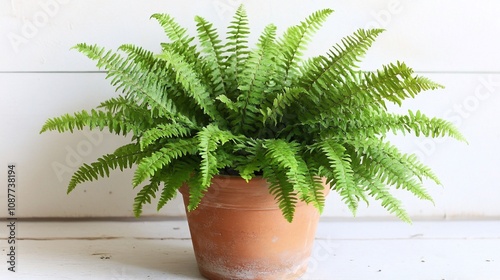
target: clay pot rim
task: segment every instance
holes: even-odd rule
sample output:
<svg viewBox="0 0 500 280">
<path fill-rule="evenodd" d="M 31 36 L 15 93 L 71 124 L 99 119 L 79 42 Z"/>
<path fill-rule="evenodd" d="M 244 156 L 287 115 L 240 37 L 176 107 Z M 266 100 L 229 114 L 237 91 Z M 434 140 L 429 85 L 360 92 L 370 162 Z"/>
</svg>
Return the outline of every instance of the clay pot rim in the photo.
<svg viewBox="0 0 500 280">
<path fill-rule="evenodd" d="M 228 209 L 235 209 L 247 211 L 251 210 L 260 211 L 269 211 L 279 209 L 279 201 L 269 191 L 269 184 L 266 179 L 261 176 L 257 176 L 248 181 L 237 175 L 215 175 L 210 186 L 199 204 L 198 208 L 202 209 L 205 207 L 212 207 Z M 189 197 L 189 186 L 185 183 L 179 190 L 183 196 Z M 297 198 L 295 208 L 313 206 Z M 327 197 L 330 191 L 329 187 L 325 184 L 324 192 L 324 196 Z M 249 204 L 248 201 L 252 199 L 253 203 Z"/>
</svg>

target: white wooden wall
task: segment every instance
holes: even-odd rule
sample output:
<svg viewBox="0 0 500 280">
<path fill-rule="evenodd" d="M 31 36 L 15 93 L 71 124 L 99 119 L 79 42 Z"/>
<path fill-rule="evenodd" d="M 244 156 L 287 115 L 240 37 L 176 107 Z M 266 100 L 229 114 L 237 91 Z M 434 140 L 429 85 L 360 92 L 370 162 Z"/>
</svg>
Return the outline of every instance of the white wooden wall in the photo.
<svg viewBox="0 0 500 280">
<path fill-rule="evenodd" d="M 193 15 L 200 15 L 222 27 L 226 26 L 238 5 L 245 2 L 254 34 L 258 34 L 268 22 L 277 23 L 280 31 L 318 9 L 328 7 L 336 11 L 315 39 L 312 54 L 322 53 L 344 36 L 359 28 L 380 27 L 387 29 L 370 51 L 363 65 L 366 70 L 376 69 L 383 64 L 400 60 L 405 61 L 418 72 L 446 85 L 446 89 L 426 93 L 404 105 L 413 108 L 418 107 L 428 114 L 446 118 L 455 123 L 468 138 L 470 145 L 450 141 L 409 138 L 395 140 L 405 151 L 417 153 L 442 179 L 444 187 L 429 184 L 430 191 L 435 198 L 435 204 L 419 201 L 405 194 L 400 195 L 413 218 L 471 218 L 500 217 L 500 171 L 500 112 L 496 109 L 500 104 L 500 2 L 492 0 L 365 0 L 312 1 L 258 0 L 247 1 L 233 0 L 135 0 L 0 0 L 0 172 L 2 181 L 6 181 L 7 163 L 16 163 L 18 168 L 18 215 L 24 217 L 123 217 L 132 215 L 131 206 L 136 191 L 130 187 L 131 172 L 112 174 L 112 178 L 79 186 L 72 194 L 66 196 L 66 187 L 72 171 L 82 162 L 88 162 L 124 143 L 126 139 L 100 132 L 77 132 L 73 134 L 38 133 L 45 120 L 61 114 L 95 106 L 101 101 L 116 94 L 92 62 L 70 48 L 78 42 L 96 43 L 113 49 L 123 43 L 133 43 L 157 51 L 164 37 L 160 28 L 149 16 L 157 12 L 167 12 L 194 31 Z M 330 195 L 324 217 L 350 217 L 349 213 L 336 195 Z M 184 215 L 180 200 L 175 200 L 158 214 L 153 207 L 147 207 L 145 215 Z M 359 217 L 389 217 L 374 201 L 368 209 L 360 208 Z M 0 192 L 0 218 L 6 215 L 6 190 Z"/>
</svg>

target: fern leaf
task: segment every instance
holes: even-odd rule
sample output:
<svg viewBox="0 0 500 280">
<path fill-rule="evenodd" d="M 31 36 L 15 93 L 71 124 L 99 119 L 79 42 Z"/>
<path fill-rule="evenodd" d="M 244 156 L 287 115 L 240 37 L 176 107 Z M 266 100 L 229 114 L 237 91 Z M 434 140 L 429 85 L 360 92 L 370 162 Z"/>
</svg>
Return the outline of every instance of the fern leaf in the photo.
<svg viewBox="0 0 500 280">
<path fill-rule="evenodd" d="M 218 173 L 220 165 L 219 161 L 224 159 L 216 154 L 216 150 L 227 142 L 235 138 L 229 131 L 224 131 L 213 125 L 209 125 L 201 130 L 197 135 L 199 153 L 201 157 L 200 170 L 200 177 L 198 183 L 198 188 L 193 188 L 191 191 L 190 200 L 188 209 L 192 210 L 196 208 L 208 187 L 210 186 L 213 176 Z"/>
<path fill-rule="evenodd" d="M 68 131 L 73 132 L 75 129 L 82 130 L 86 127 L 93 129 L 97 128 L 103 130 L 106 126 L 110 132 L 125 135 L 131 131 L 138 132 L 138 130 L 134 123 L 132 123 L 119 115 L 115 115 L 109 112 L 105 112 L 92 109 L 90 113 L 84 110 L 73 114 L 73 115 L 66 114 L 59 117 L 48 119 L 41 129 L 40 133 L 56 130 L 59 132 L 63 132 Z"/>
<path fill-rule="evenodd" d="M 331 165 L 327 168 L 333 169 L 332 176 L 327 176 L 329 181 L 335 183 L 331 187 L 338 191 L 351 211 L 355 214 L 358 207 L 358 202 L 364 195 L 358 187 L 354 178 L 354 173 L 351 166 L 351 159 L 347 153 L 346 155 L 345 149 L 342 145 L 337 143 L 332 140 L 325 140 L 319 146 L 329 160 Z"/>
<path fill-rule="evenodd" d="M 225 51 L 229 56 L 226 61 L 226 72 L 228 84 L 227 89 L 228 93 L 234 94 L 238 85 L 237 78 L 243 70 L 243 66 L 249 53 L 248 42 L 248 36 L 250 32 L 247 14 L 242 4 L 240 5 L 237 10 L 230 24 L 227 28 L 227 42 L 224 47 Z M 235 96 L 227 95 L 232 100 L 234 100 Z"/>
<path fill-rule="evenodd" d="M 240 131 L 245 132 L 256 130 L 255 125 L 262 122 L 252 117 L 257 117 L 259 106 L 266 97 L 264 93 L 266 92 L 268 83 L 272 81 L 275 64 L 273 60 L 276 55 L 276 46 L 274 41 L 276 33 L 276 26 L 272 25 L 267 25 L 260 38 L 256 49 L 250 53 L 245 63 L 239 79 L 239 89 L 243 92 L 239 95 L 237 104 L 240 109 L 240 114 L 233 122 L 239 124 Z"/>
<path fill-rule="evenodd" d="M 196 168 L 200 162 L 189 157 L 185 157 L 175 161 L 169 165 L 169 167 L 164 174 L 163 183 L 164 181 L 164 186 L 161 192 L 158 203 L 157 208 L 158 212 L 167 202 L 175 197 L 178 189 L 190 179 Z"/>
<path fill-rule="evenodd" d="M 111 98 L 105 101 L 101 102 L 97 108 L 104 109 L 112 113 L 120 112 L 124 110 L 124 108 L 135 107 L 136 103 L 129 99 L 125 97 L 120 95 L 121 96 Z"/>
<path fill-rule="evenodd" d="M 260 110 L 263 117 L 263 122 L 265 123 L 272 120 L 275 125 L 282 120 L 281 117 L 285 114 L 285 110 L 294 103 L 299 101 L 300 96 L 307 93 L 304 88 L 298 87 L 292 88 L 285 88 L 282 93 L 278 93 L 274 98 L 272 102 L 272 106 L 266 107 Z"/>
<path fill-rule="evenodd" d="M 302 197 L 307 197 L 309 193 L 309 187 L 306 183 L 306 175 L 307 167 L 303 159 L 299 154 L 300 151 L 298 143 L 292 142 L 287 142 L 281 139 L 266 139 L 263 146 L 268 149 L 265 155 L 267 164 L 272 164 L 277 166 L 282 170 L 284 170 L 288 180 L 293 186 L 295 191 Z"/>
<path fill-rule="evenodd" d="M 108 70 L 107 79 L 111 78 L 111 84 L 116 87 L 116 90 L 122 90 L 126 95 L 133 96 L 138 102 L 147 102 L 150 107 L 160 109 L 164 112 L 169 112 L 174 115 L 173 109 L 168 101 L 165 100 L 165 95 L 161 94 L 163 92 L 161 84 L 158 84 L 158 79 L 147 79 L 149 75 L 143 75 L 143 71 L 140 64 L 134 64 L 132 60 L 125 59 L 113 51 L 107 51 L 103 48 L 95 45 L 79 44 L 72 48 L 74 48 L 91 59 L 97 61 L 97 67 Z"/>
<path fill-rule="evenodd" d="M 388 113 L 384 111 L 367 110 L 358 115 L 352 115 L 356 118 L 349 122 L 346 128 L 346 132 L 355 134 L 360 131 L 359 135 L 381 135 L 391 131 L 394 133 L 400 132 L 407 133 L 413 133 L 417 136 L 423 136 L 435 138 L 448 136 L 463 142 L 467 142 L 465 138 L 451 122 L 438 118 L 430 118 L 419 111 L 414 112 L 409 109 L 408 114 L 403 115 Z"/>
<path fill-rule="evenodd" d="M 148 154 L 145 152 L 141 152 L 137 144 L 128 144 L 117 149 L 114 153 L 105 155 L 90 164 L 83 164 L 73 175 L 69 183 L 67 191 L 69 193 L 74 190 L 77 185 L 84 182 L 96 180 L 100 177 L 109 177 L 110 173 L 110 170 L 114 170 L 118 168 L 122 171 L 126 168 L 131 168 L 133 164 L 137 163 L 141 158 Z"/>
<path fill-rule="evenodd" d="M 387 186 L 383 183 L 379 181 L 376 177 L 370 176 L 363 176 L 362 172 L 355 171 L 354 175 L 356 180 L 361 184 L 365 186 L 365 190 L 368 194 L 376 200 L 380 201 L 382 206 L 390 213 L 396 215 L 400 219 L 408 223 L 411 223 L 411 218 L 403 207 L 401 201 L 394 197 L 389 191 Z"/>
<path fill-rule="evenodd" d="M 439 183 L 435 175 L 429 172 L 430 170 L 422 164 L 417 161 L 416 157 L 410 157 L 402 155 L 399 151 L 398 148 L 391 144 L 377 139 L 361 139 L 356 141 L 346 140 L 358 150 L 365 164 L 373 169 L 372 173 L 386 183 L 393 186 L 407 190 L 419 198 L 425 200 L 434 201 L 420 182 L 414 179 L 424 176 L 432 179 Z"/>
<path fill-rule="evenodd" d="M 314 59 L 314 63 L 309 63 L 309 69 L 304 69 L 300 84 L 304 88 L 310 93 L 307 100 L 315 105 L 321 105 L 321 102 L 329 101 L 328 105 L 331 106 L 343 100 L 348 97 L 342 89 L 349 86 L 349 81 L 356 81 L 358 76 L 357 67 L 356 63 L 360 61 L 360 57 L 364 55 L 375 39 L 383 30 L 379 29 L 367 30 L 360 29 L 352 35 L 346 37 L 342 40 L 342 44 L 338 44 L 329 51 L 327 57 L 323 56 L 319 56 Z M 328 93 L 328 99 L 320 98 L 326 93 Z"/>
<path fill-rule="evenodd" d="M 177 139 L 166 143 L 161 149 L 149 156 L 144 158 L 139 162 L 132 181 L 134 188 L 140 184 L 146 179 L 153 176 L 160 170 L 165 166 L 167 166 L 174 159 L 180 158 L 189 155 L 195 154 L 197 151 L 197 139 L 193 138 L 188 139 Z"/>
<path fill-rule="evenodd" d="M 254 177 L 256 172 L 261 171 L 263 164 L 265 156 L 265 150 L 263 146 L 263 141 L 249 140 L 244 142 L 239 148 L 237 145 L 237 152 L 244 153 L 244 156 L 236 158 L 235 163 L 236 167 L 239 172 L 240 176 L 248 182 L 250 180 Z"/>
<path fill-rule="evenodd" d="M 197 23 L 198 36 L 205 55 L 207 66 L 210 70 L 206 74 L 210 76 L 211 83 L 212 83 L 211 87 L 213 91 L 213 99 L 220 95 L 226 95 L 227 93 L 225 87 L 225 64 L 221 41 L 218 37 L 217 32 L 212 23 L 207 22 L 204 18 L 198 16 L 194 18 Z"/>
<path fill-rule="evenodd" d="M 269 183 L 269 188 L 270 194 L 274 196 L 277 203 L 284 217 L 288 222 L 292 222 L 294 215 L 295 211 L 295 207 L 297 203 L 297 196 L 294 190 L 294 186 L 287 179 L 286 171 L 278 169 L 278 168 L 272 165 L 267 165 L 263 167 L 263 176 Z"/>
<path fill-rule="evenodd" d="M 224 104 L 226 109 L 230 109 L 228 110 L 231 111 L 231 115 L 233 115 L 238 114 L 238 110 L 239 111 L 237 106 L 236 103 L 229 99 L 226 95 L 222 94 L 216 97 L 216 99 L 220 101 L 220 102 Z M 235 119 L 235 117 L 230 117 L 231 119 Z"/>
<path fill-rule="evenodd" d="M 311 40 L 312 35 L 319 30 L 319 29 L 333 11 L 330 9 L 324 9 L 315 12 L 306 18 L 306 20 L 298 25 L 288 28 L 283 37 L 278 48 L 282 49 L 283 57 L 283 65 L 280 66 L 283 68 L 284 76 L 283 78 L 285 86 L 289 86 L 291 81 L 298 73 L 293 70 L 298 68 L 298 65 L 302 58 L 304 50 L 306 50 L 307 45 Z"/>
<path fill-rule="evenodd" d="M 371 99 L 385 108 L 385 100 L 401 105 L 403 100 L 409 98 L 413 98 L 422 91 L 442 88 L 442 86 L 424 77 L 413 75 L 414 71 L 403 63 L 399 62 L 395 64 L 384 65 L 382 70 L 378 70 L 375 72 L 368 72 L 364 74 L 364 79 L 362 82 L 361 90 L 366 91 L 371 95 Z"/>
<path fill-rule="evenodd" d="M 325 188 L 319 176 L 318 178 L 319 171 L 311 168 L 304 164 L 305 172 L 304 170 L 305 176 L 305 183 L 309 188 L 309 192 L 306 194 L 302 194 L 301 199 L 302 200 L 309 204 L 309 203 L 313 205 L 318 210 L 320 214 L 323 212 L 325 201 L 325 197 L 323 192 Z"/>
<path fill-rule="evenodd" d="M 169 124 L 161 124 L 144 132 L 140 140 L 140 146 L 142 150 L 149 145 L 162 138 L 185 137 L 190 135 L 191 129 L 185 126 L 178 123 L 173 123 Z"/>
<path fill-rule="evenodd" d="M 142 213 L 143 205 L 147 203 L 150 204 L 153 198 L 156 198 L 156 193 L 159 189 L 160 181 L 152 179 L 149 184 L 144 186 L 138 193 L 134 199 L 133 210 L 135 217 L 139 217 Z"/>
<path fill-rule="evenodd" d="M 165 14 L 156 13 L 150 17 L 156 19 L 163 29 L 168 38 L 173 41 L 178 41 L 182 42 L 186 47 L 195 37 L 190 37 L 187 29 L 180 26 L 171 15 Z"/>
<path fill-rule="evenodd" d="M 165 49 L 162 54 L 158 56 L 165 61 L 169 67 L 175 68 L 176 76 L 176 82 L 180 83 L 183 86 L 185 93 L 189 95 L 197 105 L 199 105 L 203 112 L 214 120 L 217 120 L 223 123 L 224 119 L 219 114 L 206 86 L 201 82 L 195 69 L 184 60 L 182 56 L 174 52 Z"/>
<path fill-rule="evenodd" d="M 118 49 L 127 53 L 129 61 L 131 60 L 142 69 L 142 79 L 144 84 L 143 88 L 152 94 L 159 100 L 160 100 L 166 109 L 167 116 L 171 118 L 183 119 L 185 122 L 189 119 L 194 119 L 200 115 L 203 114 L 201 108 L 197 107 L 190 97 L 184 93 L 184 88 L 176 80 L 177 74 L 172 68 L 168 67 L 168 63 L 158 57 L 154 53 L 132 45 L 123 45 Z M 140 96 L 134 96 L 141 102 L 148 101 L 145 99 Z M 156 107 L 152 107 L 151 113 L 153 114 Z"/>
</svg>

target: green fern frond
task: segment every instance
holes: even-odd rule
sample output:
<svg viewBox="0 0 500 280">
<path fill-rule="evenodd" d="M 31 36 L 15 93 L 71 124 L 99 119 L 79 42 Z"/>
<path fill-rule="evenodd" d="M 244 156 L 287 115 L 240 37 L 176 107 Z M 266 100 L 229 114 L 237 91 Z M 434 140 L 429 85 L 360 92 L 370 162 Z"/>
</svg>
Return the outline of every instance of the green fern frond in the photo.
<svg viewBox="0 0 500 280">
<path fill-rule="evenodd" d="M 208 74 L 212 83 L 211 88 L 213 91 L 213 99 L 220 95 L 227 95 L 226 88 L 225 65 L 225 57 L 223 53 L 223 48 L 217 32 L 212 23 L 207 22 L 204 18 L 198 16 L 194 18 L 197 23 L 198 37 L 204 53 L 208 68 L 210 69 Z"/>
<path fill-rule="evenodd" d="M 265 151 L 262 140 L 248 140 L 242 144 L 236 147 L 236 151 L 244 153 L 244 155 L 236 158 L 235 163 L 239 172 L 240 176 L 248 182 L 250 180 L 254 177 L 256 173 L 262 170 L 265 156 Z"/>
<path fill-rule="evenodd" d="M 309 188 L 309 193 L 301 195 L 301 200 L 305 201 L 306 203 L 311 204 L 318 210 L 320 214 L 323 212 L 325 201 L 324 191 L 325 187 L 321 179 L 318 175 L 319 174 L 319 170 L 314 169 L 304 164 L 305 171 L 304 169 L 305 177 L 305 183 Z"/>
<path fill-rule="evenodd" d="M 167 62 L 159 58 L 154 53 L 132 45 L 121 45 L 118 50 L 124 51 L 128 56 L 128 59 L 134 61 L 142 70 L 142 77 L 144 91 L 148 91 L 153 96 L 162 103 L 165 110 L 160 112 L 171 118 L 179 118 L 185 121 L 195 119 L 197 116 L 202 114 L 201 108 L 197 107 L 196 105 L 188 95 L 182 94 L 184 90 L 181 84 L 176 81 L 176 73 L 173 69 L 169 68 Z M 141 102 L 148 101 L 140 96 L 133 96 Z M 156 108 L 158 107 L 152 107 L 151 112 L 153 116 Z"/>
<path fill-rule="evenodd" d="M 150 17 L 156 19 L 163 29 L 165 33 L 170 40 L 178 42 L 182 42 L 185 46 L 189 45 L 194 38 L 189 36 L 189 33 L 187 29 L 180 26 L 171 15 L 165 14 L 156 13 Z"/>
<path fill-rule="evenodd" d="M 411 219 L 406 210 L 402 206 L 401 201 L 396 198 L 389 192 L 389 188 L 383 183 L 379 181 L 376 177 L 367 177 L 362 175 L 361 172 L 357 172 L 355 171 L 354 175 L 356 180 L 365 186 L 365 190 L 369 196 L 373 197 L 375 200 L 379 200 L 382 206 L 390 213 L 396 215 L 400 219 L 408 223 L 411 223 Z"/>
<path fill-rule="evenodd" d="M 166 205 L 166 203 L 175 197 L 179 188 L 184 184 L 189 181 L 195 170 L 199 165 L 199 161 L 189 157 L 184 157 L 181 159 L 176 160 L 172 163 L 171 163 L 164 173 L 163 182 L 164 182 L 164 186 L 161 192 L 158 203 L 157 208 L 158 211 Z"/>
<path fill-rule="evenodd" d="M 363 113 L 367 115 L 355 115 L 355 118 L 351 121 L 347 123 L 346 132 L 356 134 L 356 130 L 361 135 L 381 135 L 391 131 L 394 133 L 400 132 L 407 133 L 414 133 L 417 137 L 422 136 L 435 138 L 448 136 L 460 141 L 467 142 L 465 138 L 451 122 L 438 118 L 429 118 L 418 110 L 414 112 L 409 109 L 408 114 L 404 115 L 394 114 L 383 111 L 365 110 Z"/>
<path fill-rule="evenodd" d="M 287 179 L 293 186 L 295 192 L 302 197 L 308 197 L 310 192 L 309 185 L 306 184 L 307 165 L 300 155 L 300 147 L 298 143 L 285 141 L 281 139 L 266 139 L 263 144 L 267 151 L 265 155 L 266 162 L 276 166 L 281 170 L 285 171 Z"/>
<path fill-rule="evenodd" d="M 402 106 L 402 101 L 409 98 L 413 98 L 419 93 L 426 90 L 432 90 L 444 87 L 424 77 L 414 75 L 414 71 L 405 64 L 400 62 L 383 66 L 383 69 L 372 72 L 365 72 L 361 87 L 361 91 L 365 91 L 371 95 L 369 102 L 378 104 L 385 108 L 385 100 Z"/>
<path fill-rule="evenodd" d="M 186 94 L 191 97 L 196 104 L 203 110 L 203 112 L 214 120 L 221 121 L 223 124 L 224 120 L 219 114 L 206 86 L 201 82 L 195 69 L 183 59 L 183 56 L 165 49 L 158 57 L 166 61 L 168 66 L 174 68 L 176 71 L 176 81 L 182 85 Z"/>
<path fill-rule="evenodd" d="M 262 34 L 257 45 L 257 48 L 250 53 L 245 63 L 239 79 L 239 89 L 241 93 L 238 98 L 237 104 L 240 109 L 238 116 L 234 121 L 240 127 L 239 131 L 245 132 L 256 131 L 255 125 L 261 123 L 258 109 L 260 105 L 266 97 L 265 92 L 267 91 L 268 85 L 274 77 L 275 67 L 274 60 L 276 56 L 276 46 L 274 41 L 276 33 L 276 26 L 272 25 L 267 25 Z"/>
<path fill-rule="evenodd" d="M 237 10 L 230 24 L 227 28 L 227 41 L 224 49 L 228 56 L 226 62 L 226 71 L 228 86 L 227 84 L 228 93 L 233 94 L 235 93 L 238 86 L 237 78 L 243 70 L 243 66 L 249 53 L 248 40 L 248 36 L 250 33 L 248 17 L 243 5 L 240 5 Z M 231 100 L 235 100 L 236 96 L 228 95 Z"/>
<path fill-rule="evenodd" d="M 83 164 L 73 175 L 69 183 L 67 191 L 69 194 L 79 184 L 89 181 L 97 180 L 98 178 L 109 177 L 110 173 L 110 170 L 114 170 L 118 168 L 122 171 L 126 168 L 130 168 L 140 160 L 140 159 L 148 154 L 146 151 L 141 152 L 137 144 L 128 144 L 117 149 L 114 153 L 105 155 L 90 164 Z"/>
<path fill-rule="evenodd" d="M 96 108 L 105 109 L 112 113 L 120 112 L 124 110 L 124 108 L 135 107 L 136 103 L 133 101 L 121 95 L 115 98 L 114 97 L 100 103 L 98 107 Z"/>
<path fill-rule="evenodd" d="M 150 183 L 144 186 L 143 186 L 134 199 L 133 208 L 133 210 L 135 217 L 139 217 L 142 213 L 143 205 L 146 204 L 151 204 L 153 198 L 156 198 L 156 194 L 159 190 L 160 181 L 153 179 L 151 179 Z"/>
<path fill-rule="evenodd" d="M 360 198 L 364 198 L 364 194 L 357 185 L 351 165 L 351 157 L 346 153 L 346 149 L 340 144 L 332 140 L 326 140 L 319 144 L 319 148 L 323 151 L 324 155 L 329 159 L 330 166 L 322 167 L 327 170 L 329 169 L 332 171 L 325 173 L 326 177 L 330 183 L 331 188 L 336 190 L 341 195 L 343 200 L 354 215 L 357 209 Z"/>
<path fill-rule="evenodd" d="M 333 11 L 330 9 L 324 9 L 315 12 L 306 18 L 306 20 L 298 25 L 288 28 L 283 37 L 278 47 L 282 49 L 283 59 L 281 67 L 284 73 L 283 81 L 285 86 L 289 87 L 292 79 L 299 74 L 297 71 L 299 63 L 302 59 L 303 53 L 311 39 L 312 35 L 318 31 L 322 25 Z"/>
<path fill-rule="evenodd" d="M 132 60 L 128 60 L 123 58 L 115 52 L 111 51 L 107 51 L 103 48 L 95 45 L 79 44 L 72 48 L 77 50 L 93 60 L 97 61 L 97 67 L 108 70 L 107 79 L 111 78 L 111 84 L 115 87 L 117 91 L 120 90 L 128 96 L 133 96 L 138 101 L 143 103 L 146 102 L 153 109 L 158 108 L 165 112 L 171 112 L 171 116 L 175 115 L 169 103 L 164 100 L 165 96 L 161 94 L 162 90 L 157 80 L 145 80 L 148 76 L 143 75 L 143 71 L 140 64 L 134 64 Z"/>
<path fill-rule="evenodd" d="M 156 127 L 146 130 L 143 134 L 140 140 L 140 146 L 142 150 L 149 145 L 162 138 L 185 137 L 190 135 L 191 129 L 182 124 L 176 123 L 169 124 L 161 124 Z"/>
<path fill-rule="evenodd" d="M 338 44 L 331 49 L 326 56 L 319 56 L 313 59 L 313 63 L 306 64 L 310 67 L 302 70 L 302 74 L 300 82 L 301 87 L 305 88 L 309 93 L 307 101 L 315 104 L 311 106 L 321 105 L 322 102 L 327 102 L 328 107 L 342 102 L 345 98 L 352 98 L 346 95 L 346 91 L 341 90 L 345 87 L 352 86 L 351 81 L 357 81 L 358 75 L 357 62 L 360 62 L 360 57 L 364 55 L 376 38 L 384 30 L 380 29 L 366 30 L 360 29 L 352 35 L 346 37 L 342 40 L 342 44 Z M 327 97 L 322 99 L 327 92 Z"/>
<path fill-rule="evenodd" d="M 132 131 L 137 133 L 138 130 L 136 125 L 130 122 L 122 116 L 113 114 L 109 112 L 105 112 L 92 109 L 90 113 L 84 110 L 72 115 L 66 114 L 59 117 L 48 119 L 41 129 L 40 133 L 57 130 L 59 132 L 70 131 L 72 134 L 74 130 L 82 130 L 87 127 L 91 129 L 99 128 L 102 131 L 106 126 L 110 132 L 118 134 L 125 135 Z"/>
<path fill-rule="evenodd" d="M 436 176 L 428 171 L 431 171 L 422 164 L 414 157 L 406 156 L 400 153 L 397 147 L 389 143 L 376 139 L 365 139 L 353 141 L 347 140 L 348 143 L 354 146 L 362 158 L 365 166 L 371 168 L 371 174 L 379 178 L 387 184 L 409 191 L 417 197 L 424 200 L 434 201 L 423 186 L 421 182 L 421 177 L 428 177 L 439 183 Z M 419 178 L 418 182 L 415 178 Z"/>
<path fill-rule="evenodd" d="M 237 114 L 239 110 L 236 104 L 236 103 L 229 99 L 229 97 L 223 94 L 220 95 L 215 98 L 223 104 L 224 104 L 225 108 L 232 112 L 228 115 L 230 115 L 229 119 L 230 118 L 233 118 L 234 120 L 235 116 L 231 117 L 231 115 L 233 115 Z"/>
<path fill-rule="evenodd" d="M 157 171 L 161 170 L 163 167 L 168 165 L 173 160 L 187 155 L 191 155 L 196 153 L 198 149 L 197 148 L 198 141 L 194 137 L 189 139 L 176 139 L 166 143 L 161 149 L 155 152 L 149 156 L 144 158 L 139 162 L 132 181 L 134 188 L 140 184 L 149 177 L 151 177 L 155 175 Z"/>
<path fill-rule="evenodd" d="M 205 191 L 207 190 L 211 183 L 213 176 L 217 174 L 221 163 L 217 162 L 224 159 L 216 155 L 216 150 L 227 142 L 235 138 L 230 132 L 222 130 L 213 125 L 209 125 L 201 130 L 196 136 L 198 143 L 198 150 L 201 157 L 199 188 L 192 190 L 188 209 L 195 209 L 201 200 Z"/>
<path fill-rule="evenodd" d="M 291 88 L 285 88 L 283 92 L 276 94 L 272 102 L 272 106 L 262 108 L 260 112 L 263 116 L 263 122 L 266 123 L 271 120 L 275 125 L 282 120 L 282 116 L 284 115 L 287 108 L 294 103 L 299 101 L 300 96 L 307 93 L 304 88 L 298 87 Z"/>
<path fill-rule="evenodd" d="M 454 124 L 446 120 L 434 117 L 435 118 L 430 118 L 425 115 L 418 110 L 415 112 L 409 110 L 407 115 L 405 119 L 407 126 L 411 127 L 411 131 L 415 133 L 416 136 L 420 136 L 421 133 L 423 136 L 435 138 L 440 137 L 451 137 L 457 140 L 468 143 L 463 135 L 459 131 Z"/>
<path fill-rule="evenodd" d="M 263 166 L 263 177 L 268 181 L 269 185 L 269 190 L 270 194 L 274 196 L 277 203 L 284 217 L 288 222 L 292 222 L 294 215 L 295 211 L 295 207 L 297 203 L 297 195 L 294 191 L 294 186 L 287 179 L 286 171 L 280 169 L 275 166 L 269 165 Z"/>
</svg>

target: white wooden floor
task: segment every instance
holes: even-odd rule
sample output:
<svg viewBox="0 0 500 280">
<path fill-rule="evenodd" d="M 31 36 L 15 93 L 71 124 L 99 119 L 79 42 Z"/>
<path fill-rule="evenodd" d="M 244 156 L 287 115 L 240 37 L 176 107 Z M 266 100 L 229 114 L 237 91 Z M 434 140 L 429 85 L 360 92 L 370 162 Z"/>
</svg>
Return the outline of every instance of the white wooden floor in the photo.
<svg viewBox="0 0 500 280">
<path fill-rule="evenodd" d="M 376 279 L 475 280 L 500 279 L 500 221 L 475 221 L 415 222 L 412 226 L 399 222 L 350 220 L 346 221 L 322 221 L 319 228 L 309 270 L 302 279 L 327 280 Z M 0 279 L 169 279 L 202 279 L 197 270 L 186 221 L 43 221 L 17 221 L 17 232 L 18 244 L 16 273 L 9 272 L 5 260 L 0 263 Z M 0 221 L 6 224 L 0 227 L 2 260 L 7 259 L 6 221 Z"/>
</svg>

